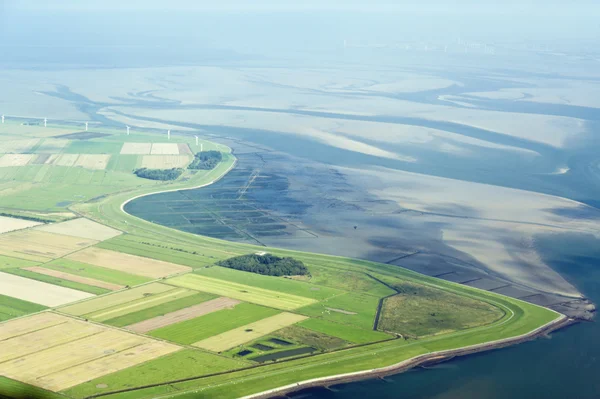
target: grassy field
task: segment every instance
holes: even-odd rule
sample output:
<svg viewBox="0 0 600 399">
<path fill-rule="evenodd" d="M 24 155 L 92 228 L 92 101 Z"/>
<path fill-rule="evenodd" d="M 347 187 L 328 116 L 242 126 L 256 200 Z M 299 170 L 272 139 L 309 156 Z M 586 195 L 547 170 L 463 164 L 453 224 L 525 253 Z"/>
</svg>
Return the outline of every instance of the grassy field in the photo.
<svg viewBox="0 0 600 399">
<path fill-rule="evenodd" d="M 126 273 L 116 270 L 110 269 L 70 260 L 68 259 L 63 258 L 44 264 L 44 267 L 58 271 L 62 271 L 77 275 L 84 277 L 87 277 L 111 283 L 131 286 L 135 286 L 150 281 L 150 278 Z"/>
<path fill-rule="evenodd" d="M 154 306 L 140 310 L 130 312 L 124 315 L 111 318 L 104 321 L 104 323 L 118 327 L 123 327 L 159 316 L 195 305 L 207 301 L 216 297 L 215 295 L 204 293 L 190 293 L 192 294 L 171 300 L 165 303 L 158 304 Z"/>
<path fill-rule="evenodd" d="M 221 352 L 254 340 L 281 329 L 306 319 L 305 316 L 285 312 L 248 324 L 244 325 L 234 329 L 207 338 L 192 344 L 195 346 L 216 352 Z"/>
<path fill-rule="evenodd" d="M 279 309 L 290 310 L 298 308 L 315 302 L 315 300 L 308 298 L 265 289 L 243 284 L 202 276 L 195 274 L 187 274 L 167 280 L 167 283 L 187 288 L 199 290 L 237 299 L 261 305 L 274 307 Z"/>
<path fill-rule="evenodd" d="M 73 289 L 86 292 L 93 294 L 98 295 L 104 294 L 110 292 L 110 290 L 76 282 L 67 280 L 30 271 L 21 269 L 4 269 L 3 272 L 4 272 L 40 281 Z"/>
<path fill-rule="evenodd" d="M 32 313 L 38 312 L 47 308 L 44 306 L 29 302 L 18 299 L 3 295 L 0 295 L 0 322 L 8 320 L 17 317 L 23 316 Z"/>
<path fill-rule="evenodd" d="M 365 329 L 369 329 L 373 327 L 376 313 L 379 302 L 379 298 L 374 296 L 362 293 L 347 293 L 309 306 L 298 309 L 297 312 L 313 317 Z"/>
<path fill-rule="evenodd" d="M 214 336 L 221 333 L 261 320 L 279 313 L 277 310 L 246 303 L 240 303 L 232 309 L 225 309 L 203 316 L 190 320 L 175 324 L 152 331 L 150 335 L 155 337 L 164 339 L 183 344 L 191 344 Z"/>
<path fill-rule="evenodd" d="M 27 267 L 36 266 L 40 264 L 39 262 L 30 261 L 22 259 L 6 256 L 0 255 L 0 269 L 9 269 L 14 268 Z"/>
<path fill-rule="evenodd" d="M 332 322 L 324 319 L 311 318 L 298 324 L 298 326 L 320 333 L 326 334 L 355 344 L 364 344 L 364 343 L 381 341 L 392 338 L 392 336 L 382 332 L 374 331 L 371 329 L 364 329 L 353 327 L 346 325 Z"/>
<path fill-rule="evenodd" d="M 118 292 L 60 308 L 60 311 L 66 313 L 73 315 L 80 316 L 109 309 L 118 307 L 125 304 L 140 300 L 143 301 L 153 296 L 174 290 L 174 287 L 168 285 L 157 283 L 152 283 L 130 289 Z"/>
<path fill-rule="evenodd" d="M 281 277 L 267 276 L 216 266 L 197 269 L 194 273 L 204 276 L 242 284 L 279 292 L 310 298 L 317 300 L 322 300 L 345 293 L 343 290 L 326 287 Z"/>
<path fill-rule="evenodd" d="M 65 399 L 65 396 L 57 393 L 14 380 L 1 376 L 0 377 L 0 397 L 16 399 L 30 399 L 34 398 L 39 399 Z"/>
<path fill-rule="evenodd" d="M 489 324 L 501 318 L 505 314 L 502 310 L 486 302 L 476 300 L 437 289 L 406 282 L 402 282 L 394 285 L 401 293 L 384 300 L 379 325 L 380 330 L 418 337 L 434 334 L 445 333 L 474 327 Z"/>
<path fill-rule="evenodd" d="M 197 350 L 187 349 L 150 361 L 134 367 L 87 382 L 64 392 L 64 394 L 75 397 L 81 397 L 93 394 L 99 391 L 109 391 L 174 380 L 214 373 L 246 367 L 252 364 L 241 360 L 229 358 Z M 101 384 L 107 387 L 99 390 L 96 386 Z"/>
<path fill-rule="evenodd" d="M 316 348 L 322 350 L 330 350 L 340 348 L 350 344 L 340 338 L 305 328 L 300 326 L 302 323 L 287 327 L 274 333 L 275 336 L 284 340 L 288 340 L 300 344 Z"/>
</svg>

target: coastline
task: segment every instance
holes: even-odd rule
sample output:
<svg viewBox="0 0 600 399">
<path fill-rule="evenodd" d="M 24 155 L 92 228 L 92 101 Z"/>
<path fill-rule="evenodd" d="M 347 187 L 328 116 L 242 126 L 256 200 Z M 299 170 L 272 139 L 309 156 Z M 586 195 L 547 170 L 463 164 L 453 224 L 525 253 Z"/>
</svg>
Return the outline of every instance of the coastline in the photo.
<svg viewBox="0 0 600 399">
<path fill-rule="evenodd" d="M 433 361 L 442 362 L 460 356 L 465 356 L 477 353 L 511 346 L 530 341 L 578 322 L 577 320 L 571 319 L 560 313 L 560 317 L 534 330 L 519 336 L 469 346 L 455 349 L 433 352 L 415 357 L 390 366 L 374 369 L 319 378 L 304 381 L 241 397 L 238 399 L 266 399 L 299 391 L 305 389 L 352 382 L 374 378 L 379 378 L 402 373 L 419 366 Z"/>
<path fill-rule="evenodd" d="M 577 320 L 570 318 L 563 314 L 555 311 L 560 316 L 550 322 L 531 331 L 521 335 L 459 348 L 433 352 L 417 356 L 392 365 L 379 368 L 317 378 L 286 385 L 261 392 L 241 397 L 241 399 L 265 399 L 310 388 L 346 383 L 398 374 L 431 362 L 442 362 L 453 358 L 506 347 L 533 340 L 539 337 L 578 322 Z M 120 211 L 129 216 L 147 222 L 147 221 L 125 211 L 124 207 L 130 202 L 141 197 L 168 192 L 191 190 L 209 186 L 225 177 L 237 164 L 237 159 L 234 155 L 234 161 L 223 173 L 209 182 L 195 186 L 162 190 L 141 194 L 125 200 L 120 206 Z"/>
</svg>

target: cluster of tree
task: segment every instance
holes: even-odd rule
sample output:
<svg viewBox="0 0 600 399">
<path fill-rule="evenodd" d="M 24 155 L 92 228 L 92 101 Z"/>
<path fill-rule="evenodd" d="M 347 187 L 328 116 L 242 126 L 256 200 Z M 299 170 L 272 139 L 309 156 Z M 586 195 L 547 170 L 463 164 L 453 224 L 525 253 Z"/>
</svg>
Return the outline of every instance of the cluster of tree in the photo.
<svg viewBox="0 0 600 399">
<path fill-rule="evenodd" d="M 183 169 L 179 168 L 163 169 L 155 169 L 141 168 L 134 171 L 135 174 L 139 177 L 154 180 L 159 180 L 164 181 L 175 180 L 183 173 Z"/>
<path fill-rule="evenodd" d="M 0 213 L 0 217 L 1 216 L 18 219 L 43 223 L 49 223 L 54 221 L 55 220 L 36 217 L 17 214 L 4 213 Z"/>
<path fill-rule="evenodd" d="M 281 258 L 270 254 L 249 254 L 230 258 L 216 263 L 220 266 L 264 275 L 275 276 L 290 276 L 309 275 L 309 272 L 305 265 L 300 261 L 290 257 Z"/>
<path fill-rule="evenodd" d="M 222 161 L 222 156 L 221 152 L 213 150 L 208 151 L 203 151 L 196 154 L 194 159 L 188 167 L 189 169 L 200 170 L 210 170 L 215 168 L 218 163 Z"/>
</svg>

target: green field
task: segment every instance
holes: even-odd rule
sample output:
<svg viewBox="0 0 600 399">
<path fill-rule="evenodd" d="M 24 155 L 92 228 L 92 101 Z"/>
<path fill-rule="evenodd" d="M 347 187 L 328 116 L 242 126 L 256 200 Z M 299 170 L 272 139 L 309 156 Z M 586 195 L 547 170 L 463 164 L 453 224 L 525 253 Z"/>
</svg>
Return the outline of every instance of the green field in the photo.
<svg viewBox="0 0 600 399">
<path fill-rule="evenodd" d="M 247 303 L 240 303 L 232 309 L 225 309 L 186 321 L 168 326 L 152 331 L 149 335 L 182 344 L 191 344 L 213 336 L 280 313 L 276 310 Z"/>
<path fill-rule="evenodd" d="M 114 306 L 101 309 L 97 311 L 85 314 L 85 317 L 101 322 L 125 316 L 131 313 L 138 312 L 175 301 L 180 300 L 195 295 L 194 291 L 183 289 L 174 289 L 166 292 L 158 293 Z"/>
<path fill-rule="evenodd" d="M 51 276 L 46 275 L 26 270 L 20 269 L 4 269 L 3 272 L 12 274 L 40 281 L 73 289 L 86 292 L 97 295 L 105 294 L 112 291 L 106 289 L 85 284 L 62 279 L 57 277 Z"/>
<path fill-rule="evenodd" d="M 36 266 L 40 263 L 31 261 L 0 255 L 0 269 L 6 269 L 26 267 Z"/>
<path fill-rule="evenodd" d="M 392 338 L 392 336 L 382 332 L 374 331 L 371 329 L 362 329 L 321 319 L 313 318 L 298 323 L 298 326 L 304 327 L 304 328 L 330 335 L 355 344 L 361 344 L 386 340 Z"/>
<path fill-rule="evenodd" d="M 402 282 L 394 285 L 401 293 L 386 299 L 383 303 L 380 321 L 378 328 L 383 331 L 387 331 L 417 337 L 434 334 L 445 333 L 474 327 L 489 324 L 501 318 L 505 313 L 491 304 L 432 288 L 406 282 Z"/>
<path fill-rule="evenodd" d="M 38 312 L 47 308 L 44 306 L 21 300 L 16 298 L 10 297 L 4 295 L 0 295 L 0 322 L 8 320 L 17 317 L 23 316 L 32 313 Z"/>
<path fill-rule="evenodd" d="M 133 312 L 127 314 L 119 317 L 116 317 L 105 320 L 104 323 L 118 327 L 123 327 L 172 312 L 192 306 L 216 298 L 216 296 L 208 293 L 194 293 L 194 294 L 170 301 L 156 306 Z"/>
<path fill-rule="evenodd" d="M 282 277 L 273 277 L 216 266 L 197 269 L 194 273 L 204 276 L 256 287 L 319 300 L 323 300 L 344 293 L 344 291 L 317 285 Z"/>
<path fill-rule="evenodd" d="M 66 399 L 63 395 L 39 388 L 17 381 L 1 376 L 0 377 L 0 397 L 14 399 Z"/>
<path fill-rule="evenodd" d="M 102 391 L 108 391 L 169 381 L 208 374 L 217 373 L 223 371 L 248 367 L 251 363 L 201 351 L 187 349 L 145 363 L 141 365 L 132 367 L 119 372 L 96 379 L 63 392 L 69 396 L 80 397 L 89 395 L 99 392 L 95 385 L 102 384 L 108 385 Z"/>
<path fill-rule="evenodd" d="M 140 276 L 133 275 L 116 270 L 100 267 L 62 258 L 51 262 L 44 264 L 45 268 L 51 269 L 85 277 L 91 278 L 115 284 L 126 286 L 135 286 L 150 281 L 150 279 Z"/>
<path fill-rule="evenodd" d="M 375 321 L 375 316 L 379 302 L 379 298 L 374 296 L 362 293 L 348 293 L 305 307 L 298 309 L 297 312 L 308 316 L 365 329 L 372 329 Z"/>
<path fill-rule="evenodd" d="M 292 310 L 315 302 L 315 300 L 308 298 L 265 289 L 252 286 L 203 276 L 195 274 L 187 274 L 167 280 L 168 284 L 194 289 L 241 300 L 261 305 L 273 307 L 284 310 Z"/>
<path fill-rule="evenodd" d="M 349 345 L 350 344 L 340 338 L 329 335 L 302 327 L 298 325 L 294 325 L 280 330 L 273 334 L 275 337 L 287 340 L 322 350 L 329 350 L 341 348 Z"/>
<path fill-rule="evenodd" d="M 101 312 L 107 309 L 119 308 L 123 305 L 137 301 L 146 301 L 155 295 L 159 295 L 168 291 L 173 291 L 174 287 L 158 283 L 152 283 L 141 286 L 91 299 L 71 305 L 64 306 L 58 309 L 62 312 L 78 316 Z"/>
</svg>

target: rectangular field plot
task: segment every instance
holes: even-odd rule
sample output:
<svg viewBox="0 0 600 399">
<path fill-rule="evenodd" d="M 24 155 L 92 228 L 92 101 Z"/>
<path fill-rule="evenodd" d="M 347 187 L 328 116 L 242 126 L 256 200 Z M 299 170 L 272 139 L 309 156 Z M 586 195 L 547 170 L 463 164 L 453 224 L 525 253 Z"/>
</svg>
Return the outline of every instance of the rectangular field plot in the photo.
<svg viewBox="0 0 600 399">
<path fill-rule="evenodd" d="M 59 139 L 53 139 L 49 138 L 44 140 L 35 148 L 34 152 L 40 154 L 54 154 L 59 153 L 69 144 L 69 140 Z"/>
<path fill-rule="evenodd" d="M 85 383 L 68 390 L 64 394 L 77 398 L 81 398 L 98 393 L 98 386 L 106 386 L 105 391 L 111 391 L 136 386 L 159 383 L 231 370 L 249 366 L 251 364 L 241 360 L 228 358 L 200 350 L 189 349 L 182 350 L 147 362 Z"/>
<path fill-rule="evenodd" d="M 379 297 L 357 292 L 359 293 L 350 293 L 338 296 L 313 305 L 298 309 L 298 312 L 309 316 L 366 329 L 372 329 L 375 320 L 375 316 L 379 302 Z"/>
<path fill-rule="evenodd" d="M 191 160 L 191 157 L 187 155 L 146 155 L 142 157 L 142 162 L 141 166 L 150 169 L 159 169 L 182 168 L 187 167 Z"/>
<path fill-rule="evenodd" d="M 147 155 L 151 153 L 152 143 L 136 143 L 128 142 L 124 143 L 121 149 L 120 154 L 125 155 Z"/>
<path fill-rule="evenodd" d="M 220 310 L 232 308 L 241 302 L 229 298 L 221 297 L 201 303 L 197 305 L 182 309 L 127 326 L 126 328 L 137 333 L 144 333 L 177 323 L 189 320 Z"/>
<path fill-rule="evenodd" d="M 10 274 L 0 272 L 0 294 L 16 298 L 25 301 L 51 307 L 58 306 L 88 298 L 95 296 L 85 292 L 46 283 Z"/>
<path fill-rule="evenodd" d="M 41 311 L 47 308 L 41 305 L 6 296 L 0 294 L 0 322 L 32 313 Z"/>
<path fill-rule="evenodd" d="M 251 286 L 207 277 L 194 274 L 186 274 L 168 280 L 168 283 L 179 286 L 237 299 L 248 302 L 280 309 L 285 310 L 290 310 L 295 309 L 318 302 L 313 299 Z"/>
<path fill-rule="evenodd" d="M 0 167 L 4 167 L 23 166 L 28 164 L 36 156 L 32 154 L 5 154 L 0 157 Z"/>
<path fill-rule="evenodd" d="M 179 273 L 190 272 L 192 268 L 171 263 L 103 249 L 93 247 L 71 254 L 66 258 L 69 259 L 98 266 L 155 279 Z"/>
<path fill-rule="evenodd" d="M 85 316 L 98 321 L 103 322 L 132 313 L 174 301 L 194 295 L 194 291 L 183 289 L 174 289 L 163 293 L 157 294 L 124 304 L 87 314 Z"/>
<path fill-rule="evenodd" d="M 0 324 L 0 374 L 13 379 L 53 391 L 60 391 L 82 383 L 177 351 L 180 347 L 107 327 L 77 320 L 68 317 L 48 312 Z"/>
<path fill-rule="evenodd" d="M 70 253 L 95 244 L 98 242 L 93 240 L 33 230 L 30 229 L 17 231 L 0 235 L 0 254 L 34 261 L 45 261 L 64 256 Z"/>
<path fill-rule="evenodd" d="M 206 339 L 192 344 L 198 347 L 216 352 L 221 352 L 239 345 L 252 341 L 270 333 L 304 320 L 308 317 L 290 313 L 282 313 L 250 324 L 249 324 Z"/>
<path fill-rule="evenodd" d="M 299 323 L 298 326 L 302 327 L 309 330 L 339 338 L 345 341 L 357 344 L 380 341 L 392 338 L 390 335 L 370 329 L 363 329 L 315 318 L 311 318 Z"/>
<path fill-rule="evenodd" d="M 175 143 L 153 143 L 151 149 L 150 154 L 155 155 L 179 155 L 179 146 Z"/>
<path fill-rule="evenodd" d="M 149 335 L 182 344 L 191 344 L 211 337 L 219 334 L 280 313 L 277 310 L 246 303 L 241 303 L 233 308 L 221 310 L 199 317 L 154 330 Z"/>
<path fill-rule="evenodd" d="M 77 237 L 91 239 L 99 241 L 103 241 L 117 236 L 123 233 L 119 231 L 85 218 L 79 218 L 64 222 L 51 224 L 42 226 L 36 229 L 37 230 Z"/>
<path fill-rule="evenodd" d="M 38 143 L 39 139 L 28 139 L 24 140 L 8 140 L 0 142 L 0 153 L 22 153 L 28 151 Z"/>
<path fill-rule="evenodd" d="M 62 166 L 66 166 L 70 167 L 74 165 L 77 160 L 79 156 L 78 154 L 63 154 L 61 155 L 57 154 L 53 154 L 46 160 L 46 164 L 53 165 Z"/>
<path fill-rule="evenodd" d="M 74 282 L 88 285 L 114 291 L 119 290 L 125 287 L 122 285 L 113 284 L 98 280 L 75 275 L 64 272 L 58 271 L 37 266 L 24 268 L 23 269 L 31 272 L 66 280 Z"/>
<path fill-rule="evenodd" d="M 0 216 L 0 234 L 5 233 L 12 231 L 19 230 L 35 226 L 42 224 L 37 222 L 20 219 Z"/>
<path fill-rule="evenodd" d="M 100 170 L 104 170 L 107 166 L 110 159 L 111 155 L 105 154 L 81 154 L 77 159 L 74 166 L 78 167 L 82 167 L 87 169 Z"/>
<path fill-rule="evenodd" d="M 157 283 L 152 283 L 146 285 L 123 291 L 91 300 L 60 308 L 60 311 L 66 313 L 73 315 L 80 316 L 96 312 L 100 312 L 106 309 L 114 308 L 128 303 L 153 297 L 160 294 L 173 290 L 175 288 L 168 285 Z"/>
<path fill-rule="evenodd" d="M 194 271 L 194 273 L 208 277 L 242 284 L 265 289 L 287 293 L 318 300 L 322 300 L 345 293 L 344 291 L 337 289 L 279 277 L 261 275 L 227 268 L 219 266 L 210 266 L 212 267 L 202 268 Z"/>
</svg>

